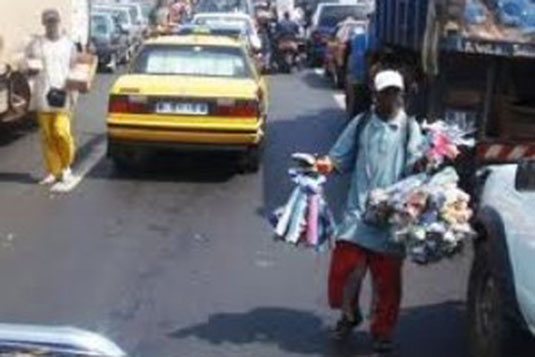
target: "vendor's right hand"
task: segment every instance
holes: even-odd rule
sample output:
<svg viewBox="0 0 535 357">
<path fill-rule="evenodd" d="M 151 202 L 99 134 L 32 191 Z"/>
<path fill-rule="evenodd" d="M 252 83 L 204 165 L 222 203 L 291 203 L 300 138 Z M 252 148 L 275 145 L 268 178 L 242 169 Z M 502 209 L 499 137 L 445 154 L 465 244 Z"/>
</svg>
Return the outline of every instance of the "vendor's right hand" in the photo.
<svg viewBox="0 0 535 357">
<path fill-rule="evenodd" d="M 334 165 L 332 161 L 328 156 L 323 156 L 325 157 L 318 158 L 316 161 L 315 166 L 315 170 L 324 175 L 331 174 L 334 170 Z"/>
</svg>

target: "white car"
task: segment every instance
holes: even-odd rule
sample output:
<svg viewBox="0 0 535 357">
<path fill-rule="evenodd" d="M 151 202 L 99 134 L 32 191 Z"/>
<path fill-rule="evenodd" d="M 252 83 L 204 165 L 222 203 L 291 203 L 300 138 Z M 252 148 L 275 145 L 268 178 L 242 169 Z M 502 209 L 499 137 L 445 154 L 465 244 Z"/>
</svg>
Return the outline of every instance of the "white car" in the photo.
<svg viewBox="0 0 535 357">
<path fill-rule="evenodd" d="M 248 15 L 240 13 L 199 13 L 194 16 L 192 23 L 196 25 L 211 25 L 224 23 L 231 24 L 237 24 L 245 28 L 245 32 L 249 38 L 249 42 L 253 50 L 260 51 L 262 47 L 262 43 L 257 31 L 255 24 L 251 17 Z"/>
<path fill-rule="evenodd" d="M 468 317 L 470 332 L 471 355 L 475 357 L 512 357 L 535 356 L 535 221 L 534 217 L 535 201 L 535 165 L 531 164 L 491 165 L 484 174 L 486 178 L 482 187 L 476 223 L 479 237 L 475 244 L 475 255 L 469 282 L 468 307 Z"/>
</svg>

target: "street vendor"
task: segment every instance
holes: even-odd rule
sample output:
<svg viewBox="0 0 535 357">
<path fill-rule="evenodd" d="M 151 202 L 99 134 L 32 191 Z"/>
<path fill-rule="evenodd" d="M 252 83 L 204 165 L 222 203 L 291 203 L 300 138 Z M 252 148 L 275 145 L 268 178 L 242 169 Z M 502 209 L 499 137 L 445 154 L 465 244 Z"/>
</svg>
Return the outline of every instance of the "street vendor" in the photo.
<svg viewBox="0 0 535 357">
<path fill-rule="evenodd" d="M 404 92 L 404 79 L 399 72 L 392 70 L 382 70 L 376 74 L 373 82 L 374 90 L 374 102 L 370 110 L 357 116 L 347 127 L 327 156 L 318 160 L 316 166 L 321 173 L 328 174 L 335 171 L 339 173 L 351 173 L 352 179 L 344 218 L 335 235 L 337 242 L 332 256 L 328 283 L 329 301 L 332 308 L 340 309 L 342 313 L 334 332 L 336 339 L 345 339 L 363 320 L 359 304 L 360 286 L 368 270 L 373 278 L 374 302 L 371 326 L 374 348 L 378 352 L 388 352 L 393 348 L 392 339 L 400 308 L 402 288 L 402 265 L 404 258 L 404 250 L 402 246 L 394 242 L 388 225 L 382 226 L 373 226 L 364 222 L 362 217 L 368 193 L 375 188 L 388 186 L 398 181 L 411 172 L 414 166 L 420 161 L 423 138 L 418 123 L 405 113 Z"/>
</svg>

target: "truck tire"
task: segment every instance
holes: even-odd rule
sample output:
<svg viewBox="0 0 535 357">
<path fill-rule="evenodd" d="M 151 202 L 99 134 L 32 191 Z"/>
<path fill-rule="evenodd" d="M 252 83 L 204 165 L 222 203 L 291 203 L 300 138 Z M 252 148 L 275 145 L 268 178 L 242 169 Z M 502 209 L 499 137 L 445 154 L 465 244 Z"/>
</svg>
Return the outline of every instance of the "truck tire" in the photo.
<svg viewBox="0 0 535 357">
<path fill-rule="evenodd" d="M 471 357 L 504 357 L 513 356 L 517 357 L 528 356 L 533 356 L 533 351 L 530 346 L 532 342 L 526 332 L 519 327 L 521 324 L 510 316 L 509 311 L 514 311 L 516 302 L 510 295 L 501 276 L 497 272 L 498 268 L 493 266 L 488 242 L 480 242 L 477 247 L 470 275 L 468 291 L 468 328 L 469 332 Z"/>
</svg>

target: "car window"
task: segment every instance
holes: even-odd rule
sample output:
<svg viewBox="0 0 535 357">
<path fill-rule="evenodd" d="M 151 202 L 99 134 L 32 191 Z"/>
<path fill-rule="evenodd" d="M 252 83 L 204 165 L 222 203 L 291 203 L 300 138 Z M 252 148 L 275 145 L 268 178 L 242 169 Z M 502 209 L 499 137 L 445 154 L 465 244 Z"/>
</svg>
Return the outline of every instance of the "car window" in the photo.
<svg viewBox="0 0 535 357">
<path fill-rule="evenodd" d="M 103 36 L 107 35 L 110 31 L 109 24 L 105 16 L 93 16 L 91 19 L 91 31 L 93 35 L 99 36 Z"/>
<path fill-rule="evenodd" d="M 131 19 L 137 19 L 137 12 L 133 6 L 132 6 L 130 7 L 129 8 L 129 14 Z"/>
<path fill-rule="evenodd" d="M 322 10 L 319 16 L 318 26 L 331 27 L 335 26 L 339 23 L 349 17 L 351 17 L 357 20 L 362 20 L 366 19 L 367 15 L 364 7 L 360 6 L 325 6 Z"/>
<path fill-rule="evenodd" d="M 98 12 L 103 12 L 111 14 L 116 20 L 119 24 L 127 25 L 130 23 L 129 19 L 129 15 L 128 11 L 118 8 L 97 8 Z"/>
<path fill-rule="evenodd" d="M 194 23 L 199 25 L 212 26 L 216 27 L 222 24 L 235 25 L 245 30 L 246 34 L 248 35 L 252 33 L 251 23 L 245 19 L 242 19 L 234 17 L 212 16 L 208 17 L 203 15 L 202 17 L 198 17 L 194 19 Z"/>
<path fill-rule="evenodd" d="M 249 8 L 249 4 L 247 0 L 200 0 L 196 7 L 198 13 L 207 12 L 220 12 L 224 13 L 235 12 L 250 13 L 251 9 Z"/>
<path fill-rule="evenodd" d="M 150 45 L 145 47 L 137 58 L 134 67 L 134 73 L 155 74 L 188 75 L 200 76 L 225 77 L 231 77 L 242 78 L 251 76 L 251 70 L 243 52 L 240 48 L 221 47 L 213 46 L 192 46 Z"/>
</svg>

